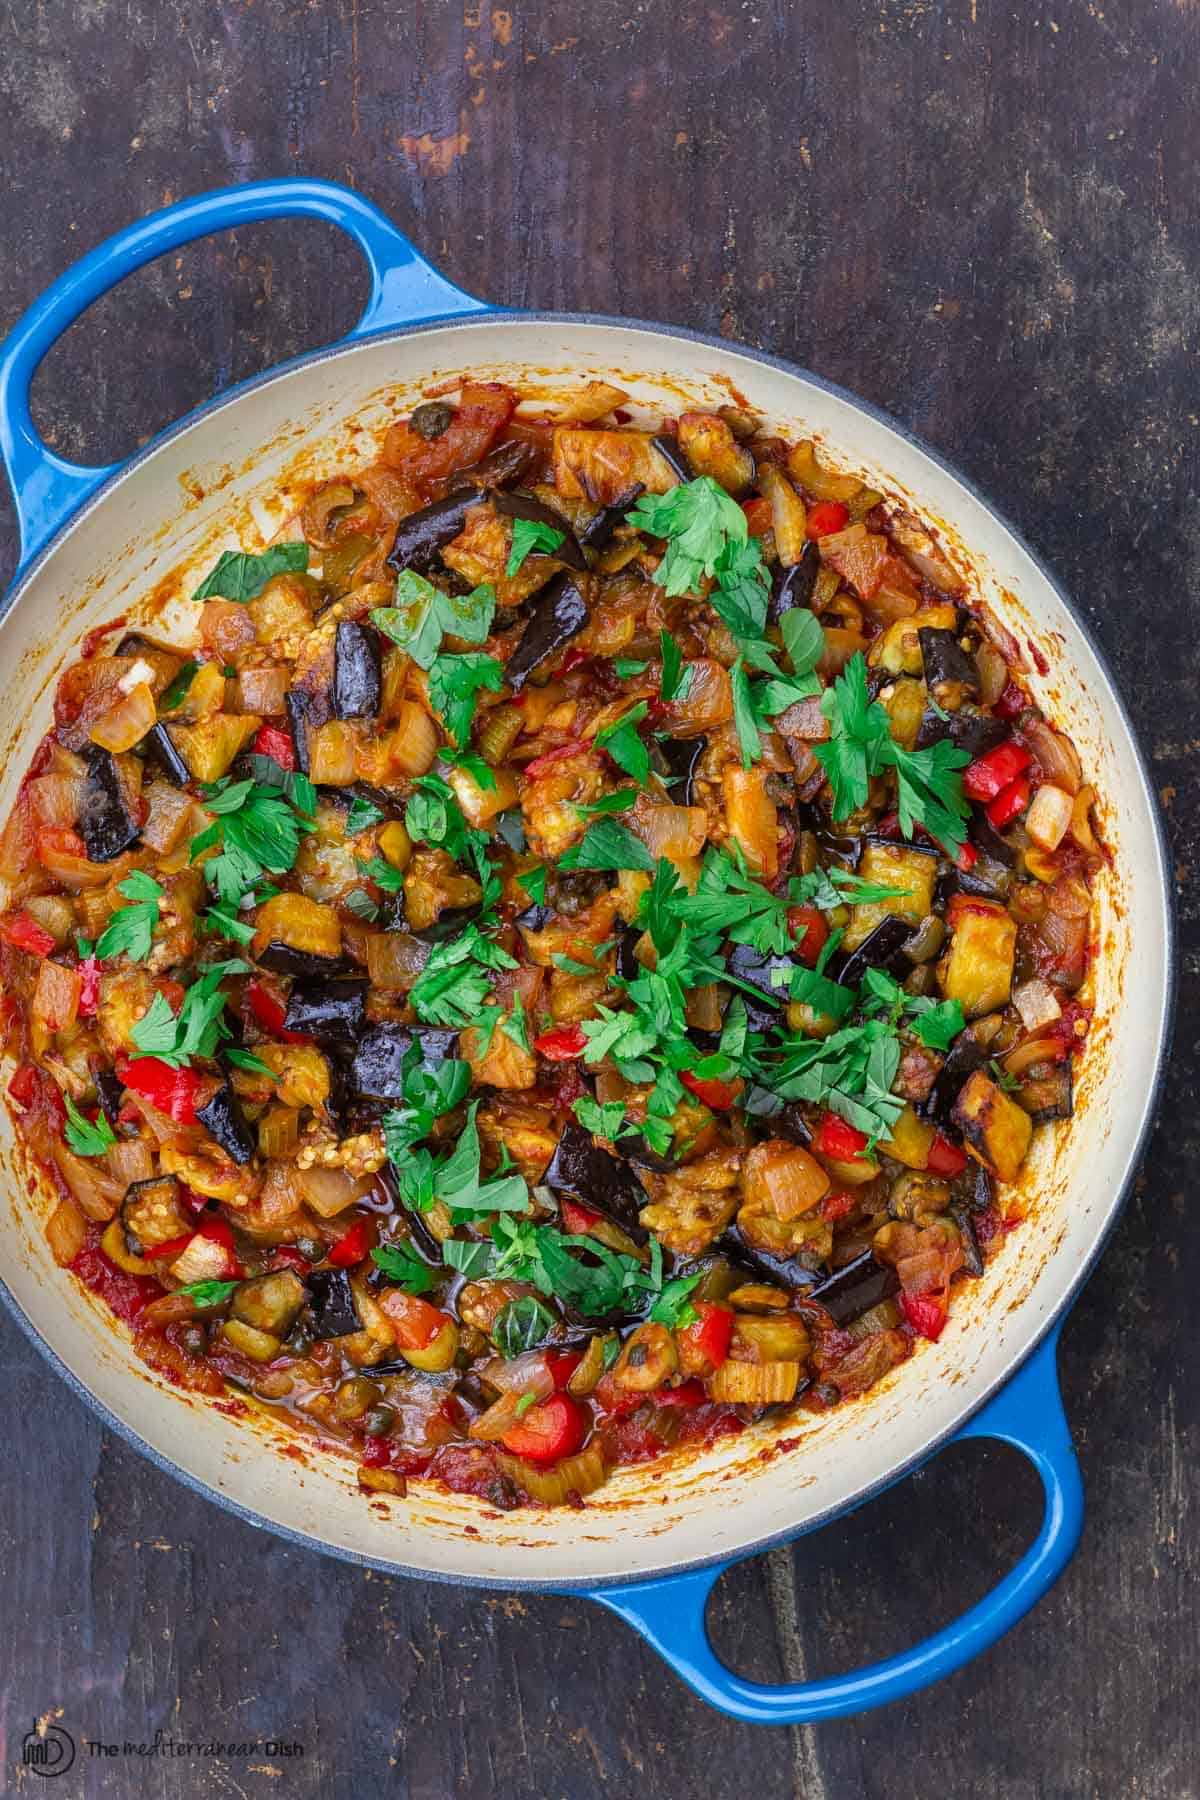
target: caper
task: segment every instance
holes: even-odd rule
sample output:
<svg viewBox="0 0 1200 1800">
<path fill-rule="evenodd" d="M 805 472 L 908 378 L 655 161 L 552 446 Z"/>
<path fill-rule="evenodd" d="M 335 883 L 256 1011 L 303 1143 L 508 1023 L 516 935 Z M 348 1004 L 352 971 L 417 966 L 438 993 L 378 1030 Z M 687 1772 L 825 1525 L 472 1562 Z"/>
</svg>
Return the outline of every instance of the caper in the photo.
<svg viewBox="0 0 1200 1800">
<path fill-rule="evenodd" d="M 441 436 L 449 427 L 455 416 L 455 410 L 444 402 L 432 401 L 423 403 L 414 409 L 410 419 L 410 427 L 425 440 L 432 440 Z"/>
<path fill-rule="evenodd" d="M 380 1404 L 371 1407 L 363 1416 L 362 1422 L 365 1433 L 371 1436 L 387 1436 L 393 1429 L 396 1422 L 396 1414 L 393 1408 L 385 1404 Z"/>
<path fill-rule="evenodd" d="M 295 1249 L 308 1261 L 315 1264 L 320 1262 L 325 1258 L 326 1248 L 324 1241 L 320 1238 L 315 1236 L 304 1236 L 295 1241 Z"/>
<path fill-rule="evenodd" d="M 382 1399 L 378 1386 L 361 1376 L 352 1376 L 343 1381 L 336 1390 L 333 1407 L 335 1417 L 343 1421 L 351 1421 L 363 1418 Z"/>
</svg>

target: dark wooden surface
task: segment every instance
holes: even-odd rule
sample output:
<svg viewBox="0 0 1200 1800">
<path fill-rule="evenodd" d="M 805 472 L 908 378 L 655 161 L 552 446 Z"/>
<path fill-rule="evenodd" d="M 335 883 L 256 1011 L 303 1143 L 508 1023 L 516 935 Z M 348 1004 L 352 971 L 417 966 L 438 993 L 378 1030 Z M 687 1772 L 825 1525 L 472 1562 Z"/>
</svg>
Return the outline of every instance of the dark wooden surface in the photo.
<svg viewBox="0 0 1200 1800">
<path fill-rule="evenodd" d="M 296 172 L 345 179 L 379 202 L 464 286 L 501 303 L 622 312 L 715 330 L 806 363 L 908 421 L 992 495 L 1060 572 L 1098 633 L 1134 709 L 1173 828 L 1181 893 L 1183 993 L 1174 1066 L 1135 1195 L 1063 1338 L 1063 1379 L 1089 1491 L 1087 1535 L 1069 1574 L 1036 1614 L 956 1680 L 884 1713 L 797 1731 L 744 1729 L 704 1709 L 614 1620 L 583 1603 L 505 1598 L 374 1577 L 286 1547 L 223 1516 L 106 1436 L 0 1319 L 0 1728 L 8 1792 L 38 1785 L 13 1773 L 30 1717 L 56 1709 L 78 1739 L 278 1735 L 304 1743 L 303 1759 L 87 1763 L 60 1786 L 91 1795 L 514 1797 L 926 1796 L 1184 1800 L 1199 1793 L 1197 1454 L 1200 1450 L 1195 1009 L 1200 1002 L 1195 857 L 1200 748 L 1196 658 L 1198 219 L 1194 84 L 1200 11 L 1168 0 L 1002 4 L 997 0 L 700 0 L 689 8 L 624 0 L 547 0 L 511 15 L 465 0 L 42 0 L 6 9 L 0 75 L 5 255 L 0 262 L 0 327 L 100 237 L 167 200 L 253 176 Z M 218 388 L 348 328 L 366 289 L 353 250 L 330 230 L 304 225 L 251 230 L 167 258 L 97 307 L 48 359 L 35 393 L 46 436 L 79 457 L 115 457 Z M 1036 1480 L 1014 1453 L 959 1449 L 833 1531 L 733 1573 L 713 1602 L 714 1631 L 737 1667 L 765 1679 L 830 1671 L 903 1647 L 980 1595 L 1029 1541 L 1038 1520 Z"/>
</svg>

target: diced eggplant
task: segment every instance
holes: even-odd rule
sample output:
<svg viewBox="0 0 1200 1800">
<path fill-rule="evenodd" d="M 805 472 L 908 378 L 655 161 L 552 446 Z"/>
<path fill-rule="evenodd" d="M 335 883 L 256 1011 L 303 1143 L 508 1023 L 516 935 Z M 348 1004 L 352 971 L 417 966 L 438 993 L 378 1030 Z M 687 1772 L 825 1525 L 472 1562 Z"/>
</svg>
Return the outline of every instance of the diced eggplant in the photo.
<svg viewBox="0 0 1200 1800">
<path fill-rule="evenodd" d="M 480 902 L 469 906 L 444 909 L 433 923 L 414 931 L 413 935 L 423 944 L 434 945 L 460 936 L 465 926 L 480 914 Z"/>
<path fill-rule="evenodd" d="M 131 1184 L 121 1205 L 121 1220 L 128 1236 L 143 1251 L 171 1242 L 190 1233 L 195 1225 L 194 1217 L 183 1203 L 180 1183 L 174 1175 L 166 1175 Z"/>
<path fill-rule="evenodd" d="M 955 916 L 950 948 L 937 969 L 944 998 L 960 1002 L 968 1019 L 979 1017 L 1008 1004 L 1014 967 L 1017 927 L 1016 921 L 1002 906 L 974 901 Z"/>
<path fill-rule="evenodd" d="M 408 569 L 427 575 L 437 566 L 441 551 L 462 533 L 467 512 L 487 498 L 483 486 L 465 485 L 462 489 L 401 519 L 387 560 L 390 567 L 398 573 Z"/>
<path fill-rule="evenodd" d="M 855 903 L 842 946 L 846 952 L 853 951 L 864 943 L 883 919 L 892 916 L 899 917 L 915 929 L 932 912 L 934 889 L 938 868 L 938 850 L 921 845 L 874 838 L 865 843 L 858 871 L 863 880 L 899 890 L 892 898 Z"/>
<path fill-rule="evenodd" d="M 265 1274 L 240 1283 L 233 1295 L 230 1310 L 233 1317 L 255 1329 L 283 1339 L 289 1333 L 306 1300 L 306 1287 L 292 1270 L 284 1269 Z"/>
<path fill-rule="evenodd" d="M 639 1242 L 645 1241 L 647 1234 L 639 1222 L 639 1211 L 647 1203 L 648 1195 L 630 1165 L 596 1145 L 591 1134 L 574 1121 L 568 1120 L 542 1181 L 554 1192 L 568 1194 L 586 1205 L 604 1213 Z"/>
<path fill-rule="evenodd" d="M 931 1117 L 944 1123 L 949 1121 L 959 1093 L 969 1076 L 986 1062 L 989 1053 L 968 1027 L 955 1038 L 936 1077 L 924 1110 Z"/>
<path fill-rule="evenodd" d="M 292 689 L 285 695 L 285 704 L 297 759 L 297 765 L 301 773 L 307 775 L 310 770 L 308 731 L 308 697 L 303 691 Z"/>
<path fill-rule="evenodd" d="M 380 708 L 382 689 L 382 665 L 378 634 L 369 626 L 356 621 L 340 620 L 336 628 L 333 708 L 335 716 L 340 719 L 377 717 Z"/>
<path fill-rule="evenodd" d="M 354 1043 L 365 1026 L 366 1018 L 365 1004 L 369 983 L 364 977 L 345 976 L 341 977 L 296 980 L 288 996 L 285 1017 L 285 1030 L 303 1033 L 320 1042 Z"/>
<path fill-rule="evenodd" d="M 617 529 L 625 522 L 626 515 L 644 491 L 644 483 L 634 481 L 614 502 L 601 508 L 590 522 L 578 535 L 578 542 L 585 547 L 598 552 L 609 545 Z"/>
<path fill-rule="evenodd" d="M 96 745 L 88 744 L 82 750 L 88 764 L 77 825 L 85 846 L 88 859 L 93 862 L 111 862 L 139 840 L 139 826 L 130 813 L 114 757 L 110 752 Z"/>
<path fill-rule="evenodd" d="M 807 1147 L 812 1144 L 813 1132 L 802 1108 L 797 1104 L 793 1102 L 784 1104 L 772 1118 L 772 1130 L 779 1135 L 800 1146 Z"/>
<path fill-rule="evenodd" d="M 981 1069 L 970 1076 L 959 1095 L 951 1117 L 967 1145 L 999 1179 L 1009 1182 L 1015 1181 L 1028 1149 L 1032 1133 L 1032 1121 L 1029 1115 Z"/>
<path fill-rule="evenodd" d="M 657 748 L 666 765 L 672 790 L 672 804 L 684 806 L 693 806 L 697 768 L 707 748 L 708 740 L 702 736 L 688 739 L 665 737 L 656 740 Z"/>
<path fill-rule="evenodd" d="M 304 1282 L 313 1319 L 311 1335 L 319 1339 L 329 1339 L 353 1334 L 362 1329 L 347 1271 L 342 1269 L 317 1269 L 307 1275 Z"/>
<path fill-rule="evenodd" d="M 427 1068 L 434 1068 L 458 1055 L 458 1034 L 454 1031 L 402 1026 L 386 1023 L 368 1027 L 358 1038 L 350 1072 L 351 1085 L 358 1094 L 377 1099 L 398 1099 L 403 1097 L 403 1060 L 415 1041 L 420 1046 L 422 1065 Z"/>
<path fill-rule="evenodd" d="M 826 973 L 846 987 L 860 986 L 869 967 L 881 969 L 900 979 L 910 972 L 912 964 L 902 948 L 915 935 L 910 920 L 890 914 L 881 920 L 861 943 L 839 963 L 834 956 Z"/>
<path fill-rule="evenodd" d="M 651 1149 L 642 1133 L 633 1129 L 621 1135 L 618 1148 L 621 1158 L 636 1167 L 659 1173 L 668 1173 L 678 1169 L 681 1152 L 676 1155 L 662 1155 Z"/>
<path fill-rule="evenodd" d="M 536 933 L 541 932 L 555 915 L 552 907 L 543 903 L 535 903 L 516 916 L 514 922 L 521 931 Z"/>
<path fill-rule="evenodd" d="M 585 572 L 588 566 L 579 543 L 566 518 L 532 495 L 518 490 L 511 492 L 494 494 L 492 498 L 494 511 L 502 516 L 543 524 L 562 534 L 563 541 L 552 553 L 555 559 L 578 572 Z"/>
<path fill-rule="evenodd" d="M 963 1247 L 964 1267 L 968 1275 L 978 1278 L 984 1274 L 985 1264 L 971 1212 L 966 1206 L 955 1204 L 950 1207 L 950 1215 L 959 1231 Z"/>
<path fill-rule="evenodd" d="M 818 1275 L 813 1269 L 805 1267 L 793 1257 L 776 1255 L 769 1251 L 753 1248 L 745 1241 L 738 1226 L 734 1224 L 729 1227 L 719 1242 L 718 1248 L 734 1265 L 744 1269 L 749 1280 L 755 1282 L 765 1282 L 783 1287 L 792 1292 L 811 1292 Z"/>
<path fill-rule="evenodd" d="M 531 674 L 550 658 L 556 656 L 588 622 L 589 612 L 586 600 L 572 577 L 564 572 L 553 579 L 537 595 L 523 634 L 505 668 L 505 677 L 513 692 L 519 692 Z"/>
<path fill-rule="evenodd" d="M 1001 863 L 981 854 L 970 870 L 948 869 L 939 878 L 936 893 L 936 904 L 946 906 L 954 894 L 959 893 L 973 897 L 1004 903 L 1011 887 L 1012 871 Z"/>
<path fill-rule="evenodd" d="M 790 982 L 797 965 L 793 958 L 781 955 L 763 955 L 747 945 L 736 945 L 729 957 L 727 967 L 730 975 L 758 990 L 775 1008 L 780 1009 L 787 1005 L 790 998 Z M 780 976 L 778 985 L 773 984 L 772 975 Z"/>
<path fill-rule="evenodd" d="M 922 627 L 917 631 L 927 686 L 937 697 L 943 689 L 953 688 L 959 698 L 968 693 L 978 698 L 981 690 L 980 674 L 974 657 L 963 650 L 954 631 L 933 627 Z"/>
<path fill-rule="evenodd" d="M 971 816 L 967 824 L 968 837 L 977 850 L 984 856 L 1007 867 L 1012 867 L 1016 860 L 1016 853 L 992 825 L 982 807 L 972 807 Z"/>
<path fill-rule="evenodd" d="M 810 539 L 805 545 L 799 560 L 786 569 L 779 568 L 773 581 L 768 612 L 769 622 L 777 624 L 784 613 L 799 607 L 809 607 L 820 570 L 820 557 L 817 543 Z"/>
<path fill-rule="evenodd" d="M 515 439 L 499 445 L 474 464 L 455 472 L 449 479 L 446 494 L 456 496 L 471 490 L 493 490 L 510 486 L 528 472 L 535 458 L 535 447 L 530 441 Z"/>
<path fill-rule="evenodd" d="M 236 1163 L 244 1165 L 251 1161 L 255 1151 L 255 1141 L 244 1116 L 240 1103 L 229 1082 L 225 1082 L 205 1105 L 196 1111 L 196 1120 Z"/>
<path fill-rule="evenodd" d="M 966 705 L 948 714 L 937 712 L 931 707 L 927 707 L 922 717 L 916 740 L 916 749 L 925 748 L 946 738 L 974 758 L 984 754 L 1010 736 L 1009 727 L 1003 722 Z"/>
<path fill-rule="evenodd" d="M 821 1305 L 839 1327 L 848 1324 L 899 1291 L 900 1283 L 894 1268 L 878 1262 L 871 1251 L 867 1251 L 810 1289 L 807 1297 Z"/>
<path fill-rule="evenodd" d="M 621 980 L 630 981 L 636 980 L 642 971 L 634 950 L 642 935 L 638 928 L 622 921 L 617 936 L 615 962 L 615 973 Z"/>
<path fill-rule="evenodd" d="M 123 1104 L 124 1088 L 118 1077 L 112 1071 L 101 1071 L 93 1075 L 101 1112 L 111 1127 L 116 1127 L 120 1111 Z"/>
<path fill-rule="evenodd" d="M 747 1023 L 749 1031 L 761 1034 L 767 1034 L 779 1028 L 780 1021 L 778 1012 L 763 999 L 757 999 L 742 990 L 741 997 L 746 1009 Z"/>
<path fill-rule="evenodd" d="M 659 434 L 652 438 L 653 445 L 666 462 L 681 483 L 689 483 L 693 478 L 692 470 L 682 449 L 674 436 Z"/>
<path fill-rule="evenodd" d="M 301 950 L 281 940 L 271 940 L 255 957 L 260 967 L 273 972 L 296 977 L 319 978 L 337 974 L 343 967 L 342 960 Z"/>
<path fill-rule="evenodd" d="M 167 778 L 174 786 L 182 788 L 187 786 L 192 778 L 190 770 L 174 744 L 165 726 L 157 722 L 141 741 L 147 752 L 154 760 Z"/>
<path fill-rule="evenodd" d="M 989 1171 L 981 1164 L 971 1163 L 969 1172 L 971 1189 L 969 1204 L 972 1211 L 979 1214 L 989 1211 L 994 1202 L 995 1194 L 994 1181 Z M 963 1180 L 968 1178 L 964 1173 Z"/>
<path fill-rule="evenodd" d="M 1045 1076 L 1027 1078 L 1019 1091 L 1014 1096 L 1030 1114 L 1035 1125 L 1062 1119 L 1070 1119 L 1073 1111 L 1072 1079 L 1071 1062 L 1067 1060 L 1057 1066 Z"/>
</svg>

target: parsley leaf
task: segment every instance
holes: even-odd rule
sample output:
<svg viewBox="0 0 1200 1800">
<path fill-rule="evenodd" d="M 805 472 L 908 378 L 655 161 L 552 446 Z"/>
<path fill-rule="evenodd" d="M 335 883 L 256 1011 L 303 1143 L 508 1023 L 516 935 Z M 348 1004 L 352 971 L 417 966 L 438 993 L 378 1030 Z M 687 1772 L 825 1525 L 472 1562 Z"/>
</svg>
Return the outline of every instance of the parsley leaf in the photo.
<svg viewBox="0 0 1200 1800">
<path fill-rule="evenodd" d="M 616 657 L 613 661 L 613 668 L 619 679 L 624 680 L 631 679 L 644 672 L 649 666 L 648 660 L 622 657 Z"/>
<path fill-rule="evenodd" d="M 437 1273 L 407 1246 L 397 1242 L 372 1248 L 371 1258 L 390 1280 L 415 1296 L 426 1293 L 436 1285 Z"/>
<path fill-rule="evenodd" d="M 685 672 L 682 662 L 682 649 L 665 629 L 660 629 L 660 650 L 662 665 L 660 692 L 663 703 L 685 700 L 691 686 L 692 672 L 690 666 Z"/>
<path fill-rule="evenodd" d="M 450 1238 L 441 1245 L 443 1260 L 446 1265 L 455 1269 L 468 1280 L 478 1279 L 489 1274 L 493 1258 L 493 1247 L 490 1243 L 474 1240 Z"/>
<path fill-rule="evenodd" d="M 547 871 L 545 865 L 538 865 L 519 874 L 518 881 L 535 905 L 545 905 L 545 890 Z"/>
<path fill-rule="evenodd" d="M 395 606 L 373 609 L 369 616 L 372 623 L 413 658 L 422 668 L 429 669 L 436 658 L 444 634 L 449 634 L 471 644 L 481 644 L 489 636 L 495 609 L 495 588 L 489 583 L 481 584 L 464 596 L 450 596 L 413 570 L 405 570 L 398 576 Z"/>
<path fill-rule="evenodd" d="M 420 1044 L 415 1040 L 400 1064 L 403 1106 L 392 1108 L 383 1115 L 382 1125 L 388 1156 L 395 1164 L 414 1145 L 429 1135 L 437 1119 L 456 1108 L 465 1098 L 471 1083 L 471 1065 L 458 1058 L 450 1059 L 431 1069 L 423 1064 Z"/>
<path fill-rule="evenodd" d="M 626 828 L 614 820 L 604 819 L 591 825 L 580 844 L 564 853 L 559 862 L 560 869 L 630 870 L 653 873 L 656 865 L 645 845 Z"/>
<path fill-rule="evenodd" d="M 480 1148 L 476 1118 L 479 1102 L 475 1101 L 469 1109 L 466 1125 L 450 1157 L 435 1170 L 433 1181 L 434 1198 L 447 1203 L 456 1214 L 523 1213 L 529 1208 L 529 1191 L 524 1178 L 513 1171 L 482 1179 L 480 1167 Z"/>
<path fill-rule="evenodd" d="M 395 869 L 381 857 L 375 856 L 361 866 L 364 876 L 374 882 L 384 893 L 398 893 L 403 890 L 404 880 L 403 874 Z"/>
<path fill-rule="evenodd" d="M 63 1093 L 67 1117 L 65 1135 L 68 1146 L 79 1156 L 89 1157 L 103 1154 L 116 1143 L 115 1136 L 103 1112 L 99 1112 L 94 1123 L 86 1118 L 79 1110 L 70 1095 Z"/>
<path fill-rule="evenodd" d="M 136 870 L 118 885 L 118 891 L 134 903 L 129 906 L 116 909 L 97 943 L 95 955 L 102 960 L 125 952 L 134 961 L 145 960 L 151 950 L 154 930 L 158 923 L 160 903 L 165 893 L 163 887 L 144 871 Z"/>
<path fill-rule="evenodd" d="M 575 812 L 582 818 L 607 815 L 628 810 L 638 800 L 638 790 L 634 788 L 625 788 L 603 795 L 593 803 L 573 803 Z"/>
<path fill-rule="evenodd" d="M 316 829 L 313 819 L 300 814 L 282 792 L 249 779 L 234 782 L 227 776 L 204 790 L 206 809 L 217 815 L 212 824 L 191 841 L 190 860 L 194 862 L 208 849 L 217 848 L 220 853 L 205 863 L 205 872 L 227 914 L 235 913 L 242 896 L 257 885 L 265 873 L 283 873 L 293 868 L 302 834 Z"/>
<path fill-rule="evenodd" d="M 541 521 L 515 517 L 512 522 L 511 548 L 504 571 L 507 578 L 516 575 L 528 555 L 535 552 L 551 554 L 565 541 L 565 532 L 554 528 Z"/>
<path fill-rule="evenodd" d="M 716 562 L 716 584 L 708 597 L 713 609 L 735 638 L 742 640 L 757 640 L 762 638 L 765 628 L 770 592 L 770 576 L 762 557 L 761 544 L 757 537 L 748 540 L 727 542 Z"/>
<path fill-rule="evenodd" d="M 805 607 L 792 607 L 782 614 L 780 621 L 780 631 L 796 677 L 812 674 L 825 650 L 824 630 L 815 615 Z"/>
<path fill-rule="evenodd" d="M 515 967 L 515 960 L 499 945 L 484 937 L 472 922 L 457 939 L 434 945 L 426 962 L 411 990 L 409 998 L 420 1020 L 426 1023 L 460 1030 L 477 1023 L 480 1012 L 491 993 L 490 971 Z"/>
<path fill-rule="evenodd" d="M 279 1077 L 276 1071 L 255 1054 L 235 1046 L 228 1046 L 221 1053 L 227 1061 L 236 1067 L 267 1077 L 271 1080 L 277 1082 Z"/>
<path fill-rule="evenodd" d="M 133 1057 L 154 1056 L 177 1070 L 184 1067 L 195 1057 L 212 1058 L 220 1041 L 232 1035 L 223 1018 L 226 1000 L 220 989 L 221 981 L 231 975 L 250 972 L 250 966 L 239 958 L 210 965 L 186 991 L 177 1016 L 161 992 L 156 992 L 148 1010 L 131 1028 L 130 1035 L 136 1047 Z"/>
<path fill-rule="evenodd" d="M 625 1122 L 625 1104 L 621 1101 L 599 1103 L 589 1095 L 583 1095 L 575 1101 L 572 1109 L 577 1120 L 584 1129 L 611 1141 L 615 1140 Z"/>
<path fill-rule="evenodd" d="M 618 765 L 642 786 L 646 784 L 649 774 L 649 753 L 636 728 L 647 716 L 649 703 L 644 700 L 637 702 L 618 718 L 595 734 L 594 742 L 597 747 L 603 746 Z"/>
<path fill-rule="evenodd" d="M 678 485 L 663 495 L 643 494 L 626 517 L 635 527 L 667 541 L 667 549 L 657 572 L 656 580 L 668 597 L 697 592 L 703 577 L 715 575 L 719 558 L 729 542 L 744 545 L 749 537 L 746 516 L 740 507 L 713 478 L 705 476 Z"/>
<path fill-rule="evenodd" d="M 525 1296 L 517 1300 L 508 1302 L 498 1313 L 490 1333 L 502 1357 L 510 1359 L 535 1348 L 547 1338 L 557 1323 L 556 1316 L 537 1296 Z"/>
<path fill-rule="evenodd" d="M 451 739 L 460 747 L 466 745 L 474 717 L 477 693 L 483 687 L 497 692 L 503 685 L 504 667 L 496 658 L 482 653 L 438 654 L 429 671 L 429 693 L 431 703 Z"/>
<path fill-rule="evenodd" d="M 743 768 L 748 770 L 752 764 L 760 760 L 763 754 L 759 722 L 743 658 L 739 655 L 730 672 L 734 720 L 742 756 Z"/>
<path fill-rule="evenodd" d="M 214 1308 L 225 1304 L 232 1296 L 238 1285 L 237 1281 L 202 1280 L 181 1287 L 175 1292 L 189 1297 L 201 1308 Z"/>
<path fill-rule="evenodd" d="M 383 822 L 386 816 L 382 810 L 369 800 L 356 794 L 352 799 L 346 819 L 346 831 L 348 835 L 357 835 Z"/>
<path fill-rule="evenodd" d="M 190 688 L 193 679 L 200 667 L 200 662 L 188 659 L 181 667 L 158 699 L 157 710 L 159 716 L 171 711 L 181 704 Z"/>
<path fill-rule="evenodd" d="M 692 1276 L 675 1277 L 664 1285 L 649 1314 L 650 1320 L 673 1329 L 685 1328 L 698 1322 L 699 1316 L 688 1298 L 701 1279 L 701 1274 Z"/>
<path fill-rule="evenodd" d="M 219 597 L 240 602 L 247 602 L 257 597 L 271 578 L 280 573 L 306 571 L 308 564 L 308 545 L 301 541 L 272 546 L 262 553 L 223 552 L 214 568 L 192 595 L 195 601 Z"/>
</svg>

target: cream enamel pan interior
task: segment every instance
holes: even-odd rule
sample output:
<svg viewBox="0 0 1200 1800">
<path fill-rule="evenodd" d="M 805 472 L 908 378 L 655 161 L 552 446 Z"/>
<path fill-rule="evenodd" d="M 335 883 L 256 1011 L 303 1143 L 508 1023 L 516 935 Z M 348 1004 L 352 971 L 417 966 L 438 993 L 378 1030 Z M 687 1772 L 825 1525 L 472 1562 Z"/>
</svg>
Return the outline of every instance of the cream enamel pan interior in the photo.
<svg viewBox="0 0 1200 1800">
<path fill-rule="evenodd" d="M 22 1162 L 7 1114 L 0 1122 L 0 1156 L 11 1201 L 0 1219 L 0 1272 L 28 1323 L 76 1383 L 159 1462 L 255 1519 L 339 1553 L 420 1574 L 499 1585 L 609 1584 L 724 1558 L 802 1530 L 886 1484 L 944 1440 L 1010 1375 L 1069 1302 L 1099 1247 L 1131 1172 L 1153 1100 L 1170 1007 L 1169 886 L 1152 797 L 1125 715 L 1090 641 L 1030 552 L 956 476 L 875 413 L 781 364 L 695 337 L 616 321 L 497 316 L 377 335 L 267 375 L 176 428 L 105 486 L 27 572 L 0 627 L 0 814 L 6 817 L 36 741 L 50 722 L 54 682 L 90 628 L 137 607 L 155 589 L 183 598 L 220 548 L 258 547 L 287 519 L 304 484 L 371 457 L 370 437 L 425 386 L 464 370 L 549 389 L 609 377 L 657 413 L 729 401 L 729 383 L 780 430 L 821 439 L 830 457 L 888 491 L 906 493 L 972 573 L 974 591 L 1023 646 L 1032 639 L 1050 667 L 1043 676 L 1030 664 L 1030 688 L 1073 738 L 1100 795 L 1097 812 L 1113 862 L 1098 882 L 1097 1014 L 1069 1127 L 1038 1133 L 1024 1226 L 1009 1234 L 982 1281 L 960 1285 L 948 1328 L 866 1398 L 826 1417 L 748 1433 L 678 1467 L 669 1481 L 656 1469 L 621 1472 L 583 1510 L 500 1515 L 414 1482 L 406 1500 L 369 1500 L 357 1490 L 350 1461 L 306 1447 L 303 1463 L 279 1453 L 289 1439 L 267 1420 L 235 1420 L 153 1378 L 100 1308 L 52 1262 L 42 1234 L 47 1201 Z M 790 1441 L 776 1456 L 760 1454 L 779 1435 Z"/>
</svg>

